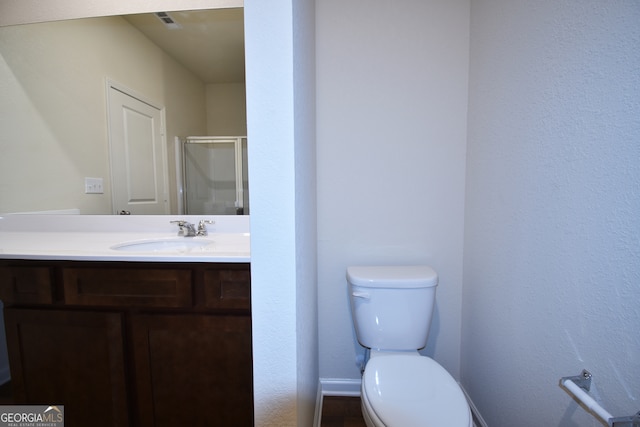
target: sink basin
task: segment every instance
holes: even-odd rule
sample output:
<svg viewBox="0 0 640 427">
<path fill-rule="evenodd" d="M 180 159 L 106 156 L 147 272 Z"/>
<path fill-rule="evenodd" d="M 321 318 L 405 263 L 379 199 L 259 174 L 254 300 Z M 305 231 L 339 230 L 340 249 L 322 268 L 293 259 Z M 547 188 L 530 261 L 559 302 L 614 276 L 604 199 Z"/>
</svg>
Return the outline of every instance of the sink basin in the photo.
<svg viewBox="0 0 640 427">
<path fill-rule="evenodd" d="M 112 246 L 111 249 L 119 251 L 134 252 L 176 253 L 182 253 L 205 252 L 213 251 L 214 247 L 214 241 L 210 239 L 190 238 L 181 237 L 177 238 L 154 239 L 125 242 Z"/>
</svg>

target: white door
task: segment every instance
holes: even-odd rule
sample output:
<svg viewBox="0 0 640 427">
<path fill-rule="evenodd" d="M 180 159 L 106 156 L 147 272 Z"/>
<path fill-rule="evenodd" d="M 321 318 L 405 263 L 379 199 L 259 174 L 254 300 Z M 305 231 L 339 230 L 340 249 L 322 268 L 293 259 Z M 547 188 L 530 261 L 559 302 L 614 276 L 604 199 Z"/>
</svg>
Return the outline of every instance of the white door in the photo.
<svg viewBox="0 0 640 427">
<path fill-rule="evenodd" d="M 166 150 L 164 146 L 164 124 L 162 118 L 162 109 L 128 94 L 121 88 L 108 83 L 109 125 L 111 176 L 114 213 L 133 214 L 169 214 Z"/>
</svg>

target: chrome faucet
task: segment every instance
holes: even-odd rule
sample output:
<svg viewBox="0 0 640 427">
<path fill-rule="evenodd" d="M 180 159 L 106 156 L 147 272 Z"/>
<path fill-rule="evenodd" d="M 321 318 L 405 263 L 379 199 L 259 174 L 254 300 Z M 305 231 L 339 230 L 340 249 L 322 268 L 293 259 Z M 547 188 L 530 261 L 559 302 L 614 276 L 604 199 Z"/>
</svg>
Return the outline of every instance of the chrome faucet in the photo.
<svg viewBox="0 0 640 427">
<path fill-rule="evenodd" d="M 201 236 L 207 236 L 208 232 L 205 224 L 212 224 L 216 221 L 208 220 L 200 220 L 198 226 L 197 231 L 194 224 L 192 224 L 185 220 L 176 220 L 174 221 L 170 221 L 170 223 L 174 223 L 178 225 L 179 229 L 178 236 L 190 237 Z"/>
<path fill-rule="evenodd" d="M 188 221 L 182 220 L 176 220 L 174 221 L 170 221 L 170 223 L 174 223 L 178 225 L 179 229 L 178 236 L 191 237 L 193 237 L 197 235 L 197 233 L 194 224 L 189 223 Z"/>
<path fill-rule="evenodd" d="M 208 234 L 207 227 L 206 229 L 206 224 L 211 224 L 215 223 L 215 221 L 209 220 L 201 220 L 199 223 L 197 232 L 197 236 L 207 236 Z"/>
</svg>

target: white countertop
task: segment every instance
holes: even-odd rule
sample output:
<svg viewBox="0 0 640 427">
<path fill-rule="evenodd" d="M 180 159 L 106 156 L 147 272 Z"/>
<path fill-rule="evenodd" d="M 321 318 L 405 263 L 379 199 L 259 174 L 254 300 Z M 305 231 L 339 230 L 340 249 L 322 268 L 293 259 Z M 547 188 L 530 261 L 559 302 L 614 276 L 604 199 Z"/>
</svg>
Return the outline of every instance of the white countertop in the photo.
<svg viewBox="0 0 640 427">
<path fill-rule="evenodd" d="M 88 215 L 9 215 L 0 217 L 0 259 L 63 260 L 96 261 L 194 262 L 233 263 L 250 262 L 249 216 L 134 216 Z M 178 219 L 197 224 L 202 219 L 215 221 L 215 224 L 207 224 L 208 236 L 188 237 L 178 237 L 178 226 L 169 222 Z M 161 241 L 176 245 L 176 248 L 159 248 L 155 250 L 118 250 L 113 248 L 123 244 L 149 242 Z"/>
</svg>

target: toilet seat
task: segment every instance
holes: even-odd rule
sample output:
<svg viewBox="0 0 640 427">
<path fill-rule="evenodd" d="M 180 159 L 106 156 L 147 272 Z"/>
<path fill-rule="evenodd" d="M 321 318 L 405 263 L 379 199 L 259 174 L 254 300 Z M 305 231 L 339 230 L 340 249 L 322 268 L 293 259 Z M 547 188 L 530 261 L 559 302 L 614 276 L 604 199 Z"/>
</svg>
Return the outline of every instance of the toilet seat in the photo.
<svg viewBox="0 0 640 427">
<path fill-rule="evenodd" d="M 362 381 L 362 392 L 363 406 L 374 425 L 390 427 L 469 427 L 473 425 L 468 404 L 464 395 L 458 384 L 448 372 L 433 359 L 416 354 L 406 355 L 393 354 L 371 358 L 366 366 Z"/>
</svg>

